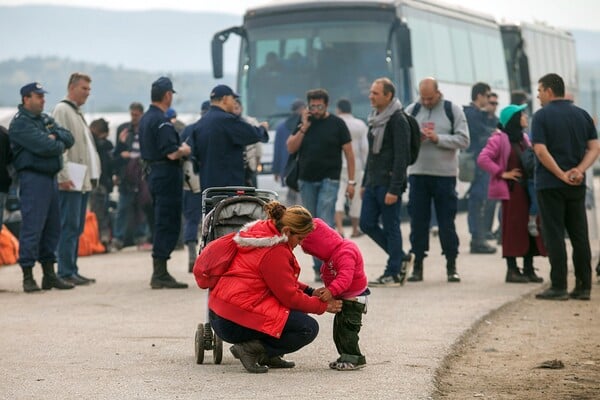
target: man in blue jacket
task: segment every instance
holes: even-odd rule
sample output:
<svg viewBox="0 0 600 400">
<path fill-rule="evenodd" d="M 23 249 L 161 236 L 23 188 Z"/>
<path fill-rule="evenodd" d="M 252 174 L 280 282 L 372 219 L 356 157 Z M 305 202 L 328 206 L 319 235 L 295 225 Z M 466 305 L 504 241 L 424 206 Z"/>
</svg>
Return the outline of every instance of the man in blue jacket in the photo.
<svg viewBox="0 0 600 400">
<path fill-rule="evenodd" d="M 475 176 L 472 182 L 469 190 L 468 207 L 468 225 L 471 235 L 470 252 L 473 254 L 493 254 L 498 250 L 486 241 L 486 235 L 488 231 L 486 220 L 486 210 L 488 207 L 488 188 L 489 174 L 482 170 L 475 162 Z M 487 83 L 479 82 L 472 86 L 471 99 L 471 103 L 463 108 L 468 123 L 470 139 L 470 144 L 468 151 L 474 154 L 475 161 L 483 148 L 484 148 L 491 133 L 495 129 L 490 129 L 488 123 L 488 115 L 485 109 L 488 103 L 488 96 L 491 90 L 490 86 Z"/>
<path fill-rule="evenodd" d="M 200 174 L 200 182 L 202 190 L 213 187 L 234 186 L 244 186 L 245 179 L 244 160 L 245 147 L 250 144 L 268 141 L 268 124 L 263 122 L 257 127 L 251 125 L 239 116 L 233 114 L 238 96 L 231 88 L 225 85 L 217 85 L 211 92 L 210 97 L 211 105 L 209 111 L 196 125 L 191 135 L 192 145 L 192 153 L 198 165 Z"/>
<path fill-rule="evenodd" d="M 9 137 L 13 153 L 13 165 L 18 174 L 21 205 L 22 222 L 19 241 L 19 263 L 23 271 L 23 289 L 28 293 L 39 291 L 39 287 L 34 279 L 32 270 L 37 260 L 41 263 L 43 271 L 42 289 L 47 290 L 54 288 L 61 289 L 73 289 L 73 285 L 62 280 L 55 274 L 54 267 L 56 260 L 55 252 L 61 232 L 58 196 L 57 174 L 63 167 L 63 152 L 75 143 L 72 134 L 55 122 L 53 118 L 43 112 L 45 91 L 39 83 L 33 82 L 22 87 L 20 91 L 22 102 L 18 107 L 18 112 L 11 121 L 9 128 Z"/>
</svg>

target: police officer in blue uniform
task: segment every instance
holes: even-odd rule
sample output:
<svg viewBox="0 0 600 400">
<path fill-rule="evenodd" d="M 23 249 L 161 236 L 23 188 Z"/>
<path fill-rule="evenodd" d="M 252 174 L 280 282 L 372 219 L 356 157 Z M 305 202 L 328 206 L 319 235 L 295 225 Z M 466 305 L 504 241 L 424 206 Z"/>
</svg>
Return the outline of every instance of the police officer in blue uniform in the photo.
<svg viewBox="0 0 600 400">
<path fill-rule="evenodd" d="M 37 260 L 41 263 L 43 271 L 42 289 L 71 289 L 75 286 L 66 282 L 57 276 L 54 270 L 55 255 L 61 231 L 59 208 L 57 174 L 63 167 L 63 152 L 74 144 L 74 139 L 71 133 L 55 122 L 53 118 L 43 112 L 46 92 L 39 83 L 33 82 L 22 87 L 20 91 L 22 102 L 18 107 L 18 112 L 9 125 L 9 138 L 13 154 L 13 165 L 18 174 L 20 195 L 22 221 L 19 240 L 19 263 L 23 272 L 23 288 L 26 293 L 41 291 L 33 277 L 33 268 Z"/>
<path fill-rule="evenodd" d="M 234 186 L 245 186 L 244 154 L 246 146 L 258 142 L 268 142 L 268 122 L 262 122 L 257 126 L 253 126 L 234 113 L 239 95 L 226 85 L 217 85 L 211 92 L 210 97 L 211 105 L 209 111 L 195 124 L 192 132 L 193 154 L 199 168 L 201 186 L 202 190 L 213 187 Z"/>
<path fill-rule="evenodd" d="M 183 173 L 181 159 L 190 155 L 190 147 L 185 143 L 181 143 L 180 138 L 173 125 L 168 119 L 165 114 L 172 102 L 174 91 L 171 80 L 166 77 L 161 77 L 152 83 L 151 96 L 152 103 L 140 121 L 139 136 L 140 140 L 141 156 L 146 165 L 147 177 L 149 187 L 153 200 L 155 223 L 152 254 L 153 260 L 153 273 L 150 284 L 153 289 L 168 288 L 176 289 L 189 287 L 186 283 L 177 282 L 169 273 L 167 269 L 167 262 L 177 242 L 181 226 Z"/>
</svg>

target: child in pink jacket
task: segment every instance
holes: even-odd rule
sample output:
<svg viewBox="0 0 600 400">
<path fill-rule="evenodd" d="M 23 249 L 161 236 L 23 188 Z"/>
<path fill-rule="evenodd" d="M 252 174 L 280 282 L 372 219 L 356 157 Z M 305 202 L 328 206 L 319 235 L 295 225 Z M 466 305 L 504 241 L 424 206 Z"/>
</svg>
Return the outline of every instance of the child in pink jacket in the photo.
<svg viewBox="0 0 600 400">
<path fill-rule="evenodd" d="M 337 313 L 334 318 L 333 335 L 335 344 L 340 357 L 335 361 L 329 364 L 330 368 L 344 371 L 360 369 L 366 366 L 366 358 L 361 353 L 358 343 L 360 330 L 362 323 L 362 314 L 366 312 L 366 301 L 369 290 L 367 286 L 367 279 L 364 269 L 364 262 L 360 251 L 355 243 L 342 237 L 322 220 L 318 218 L 313 218 L 315 229 L 302 241 L 301 246 L 305 252 L 323 261 L 320 269 L 321 277 L 325 286 L 314 291 L 312 296 L 319 296 L 322 301 L 327 301 L 332 298 L 341 299 L 343 303 L 341 312 Z"/>
</svg>

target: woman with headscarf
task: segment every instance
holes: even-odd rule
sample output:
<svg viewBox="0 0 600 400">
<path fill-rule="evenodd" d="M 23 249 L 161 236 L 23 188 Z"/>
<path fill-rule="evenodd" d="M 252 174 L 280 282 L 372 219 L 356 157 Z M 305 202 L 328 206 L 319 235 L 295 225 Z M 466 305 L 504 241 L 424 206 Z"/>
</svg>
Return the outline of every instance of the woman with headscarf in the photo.
<svg viewBox="0 0 600 400">
<path fill-rule="evenodd" d="M 521 158 L 521 154 L 526 148 L 532 146 L 524 130 L 527 126 L 527 115 L 523 111 L 528 105 L 516 105 L 512 104 L 501 110 L 499 129 L 492 134 L 477 160 L 479 166 L 491 175 L 488 191 L 488 198 L 502 200 L 502 218 L 501 222 L 502 240 L 502 252 L 507 264 L 506 283 L 543 282 L 543 278 L 537 276 L 533 264 L 533 256 L 538 255 L 546 255 L 546 250 L 543 245 L 541 236 L 532 237 L 528 228 L 530 197 L 527 190 L 527 179 L 534 179 L 525 174 Z M 517 265 L 516 257 L 523 257 L 523 272 Z"/>
</svg>

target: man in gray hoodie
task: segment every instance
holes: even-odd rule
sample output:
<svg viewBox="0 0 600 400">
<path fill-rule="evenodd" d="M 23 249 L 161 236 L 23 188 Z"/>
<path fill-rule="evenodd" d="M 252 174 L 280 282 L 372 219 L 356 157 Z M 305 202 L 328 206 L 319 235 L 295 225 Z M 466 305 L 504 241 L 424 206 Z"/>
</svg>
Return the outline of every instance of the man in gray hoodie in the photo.
<svg viewBox="0 0 600 400">
<path fill-rule="evenodd" d="M 447 260 L 447 282 L 461 282 L 456 269 L 456 261 L 459 243 L 455 225 L 458 200 L 456 190 L 456 180 L 458 164 L 457 154 L 458 150 L 467 148 L 470 142 L 467 120 L 460 106 L 450 103 L 446 105 L 435 78 L 425 78 L 419 83 L 420 100 L 407 107 L 406 112 L 415 116 L 421 127 L 421 144 L 418 157 L 413 165 L 409 169 L 409 197 L 408 210 L 411 221 L 411 250 L 415 255 L 415 263 L 412 276 L 407 280 L 414 282 L 423 280 L 423 260 L 429 247 L 429 230 L 431 214 L 431 204 L 433 200 L 439 227 L 439 236 L 443 252 Z M 413 109 L 419 104 L 418 112 L 413 113 Z M 451 114 L 444 109 L 451 106 Z M 452 115 L 451 120 L 448 114 Z"/>
</svg>

